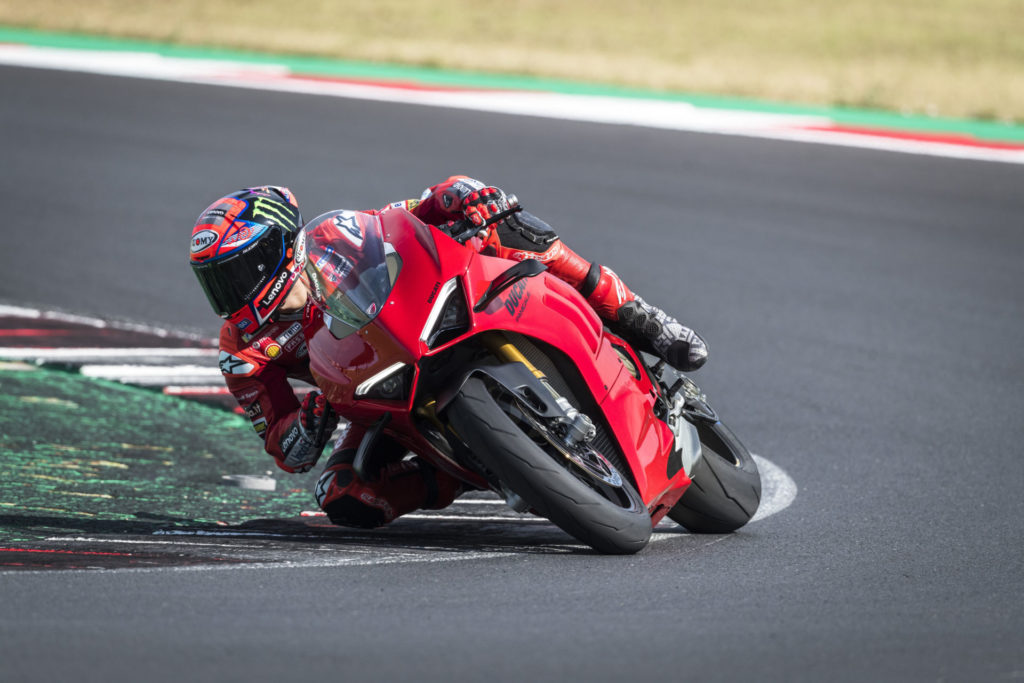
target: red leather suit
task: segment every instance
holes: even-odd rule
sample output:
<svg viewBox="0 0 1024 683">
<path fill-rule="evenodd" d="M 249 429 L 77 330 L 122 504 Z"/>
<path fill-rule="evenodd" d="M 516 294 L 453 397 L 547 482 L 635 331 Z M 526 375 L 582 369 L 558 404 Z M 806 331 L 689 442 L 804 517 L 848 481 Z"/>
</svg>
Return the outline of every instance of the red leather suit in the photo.
<svg viewBox="0 0 1024 683">
<path fill-rule="evenodd" d="M 317 323 L 320 312 L 308 303 L 303 313 L 267 323 L 251 335 L 243 335 L 232 323 L 223 324 L 220 336 L 220 367 L 227 384 L 265 444 L 265 448 L 280 468 L 293 473 L 304 459 L 302 433 L 299 424 L 299 402 L 289 380 L 313 384 L 303 328 Z M 363 527 L 379 526 L 418 508 L 446 508 L 460 492 L 460 482 L 414 458 L 403 460 L 404 452 L 385 438 L 374 455 L 374 460 L 385 464 L 374 482 L 363 482 L 352 470 L 351 463 L 365 430 L 357 425 L 350 425 L 343 437 L 339 438 L 315 491 L 318 503 L 336 524 Z M 565 245 L 545 224 L 539 222 L 540 228 L 526 232 L 515 232 L 503 226 L 490 228 L 483 238 L 470 239 L 466 247 L 513 260 L 535 259 L 542 261 L 553 274 L 579 289 L 603 319 L 613 320 L 620 305 L 636 298 L 611 270 L 586 261 Z M 467 195 L 485 185 L 464 176 L 454 176 L 427 189 L 420 200 L 405 200 L 368 213 L 375 214 L 395 208 L 405 208 L 427 224 L 440 225 L 462 218 L 462 203 Z"/>
</svg>

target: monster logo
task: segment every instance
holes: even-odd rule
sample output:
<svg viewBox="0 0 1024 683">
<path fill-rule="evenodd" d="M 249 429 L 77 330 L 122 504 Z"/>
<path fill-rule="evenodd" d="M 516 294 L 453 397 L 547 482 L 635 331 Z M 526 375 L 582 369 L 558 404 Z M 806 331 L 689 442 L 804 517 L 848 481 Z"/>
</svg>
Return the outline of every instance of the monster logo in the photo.
<svg viewBox="0 0 1024 683">
<path fill-rule="evenodd" d="M 271 219 L 275 223 L 288 227 L 294 227 L 295 221 L 294 209 L 279 202 L 266 199 L 258 196 L 253 202 L 252 209 L 252 214 L 253 218 L 261 216 Z"/>
</svg>

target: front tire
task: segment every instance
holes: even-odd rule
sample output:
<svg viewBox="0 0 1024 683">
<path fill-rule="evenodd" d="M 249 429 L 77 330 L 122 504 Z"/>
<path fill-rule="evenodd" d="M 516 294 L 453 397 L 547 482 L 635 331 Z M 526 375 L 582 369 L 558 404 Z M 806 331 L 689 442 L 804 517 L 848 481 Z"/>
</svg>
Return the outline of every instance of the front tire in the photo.
<svg viewBox="0 0 1024 683">
<path fill-rule="evenodd" d="M 613 501 L 585 482 L 585 474 L 578 474 L 543 449 L 504 412 L 481 379 L 469 378 L 446 412 L 447 419 L 476 457 L 507 487 L 521 497 L 537 512 L 571 535 L 600 552 L 611 554 L 634 554 L 647 545 L 652 531 L 651 518 L 640 496 L 623 475 L 619 501 Z"/>
<path fill-rule="evenodd" d="M 729 533 L 745 525 L 756 512 L 761 498 L 761 482 L 757 467 L 749 451 L 724 424 L 700 421 L 695 423 L 700 438 L 702 455 L 691 474 L 692 483 L 679 501 L 668 514 L 670 518 L 693 533 Z"/>
</svg>

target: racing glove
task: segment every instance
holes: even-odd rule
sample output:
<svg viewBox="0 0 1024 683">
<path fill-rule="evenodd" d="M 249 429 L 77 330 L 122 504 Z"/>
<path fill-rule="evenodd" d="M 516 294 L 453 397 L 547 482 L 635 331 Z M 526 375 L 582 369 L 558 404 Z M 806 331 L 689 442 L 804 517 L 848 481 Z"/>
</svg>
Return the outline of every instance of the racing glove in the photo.
<svg viewBox="0 0 1024 683">
<path fill-rule="evenodd" d="M 322 449 L 326 444 L 338 423 L 338 417 L 327 402 L 326 398 L 320 390 L 313 390 L 304 397 L 299 412 L 300 423 L 304 434 L 316 448 Z"/>
<path fill-rule="evenodd" d="M 307 472 L 317 463 L 338 422 L 338 417 L 327 402 L 321 391 L 315 390 L 307 394 L 300 407 L 298 417 L 290 430 L 282 437 L 281 446 L 284 455 L 283 466 L 286 470 L 297 473 Z"/>
<path fill-rule="evenodd" d="M 466 220 L 479 230 L 481 230 L 500 223 L 517 212 L 522 210 L 515 195 L 507 195 L 497 187 L 489 186 L 469 194 L 463 201 L 463 213 Z"/>
<path fill-rule="evenodd" d="M 483 236 L 492 225 L 511 225 L 515 220 L 516 214 L 522 210 L 515 195 L 507 195 L 498 188 L 490 186 L 472 192 L 462 199 L 463 218 L 448 224 L 445 229 L 452 238 L 462 243 L 477 235 Z"/>
</svg>

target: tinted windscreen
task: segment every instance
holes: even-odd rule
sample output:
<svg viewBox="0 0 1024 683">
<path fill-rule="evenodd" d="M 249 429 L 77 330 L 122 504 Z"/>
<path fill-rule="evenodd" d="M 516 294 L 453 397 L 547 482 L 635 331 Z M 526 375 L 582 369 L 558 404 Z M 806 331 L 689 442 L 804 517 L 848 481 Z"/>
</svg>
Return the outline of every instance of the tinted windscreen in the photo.
<svg viewBox="0 0 1024 683">
<path fill-rule="evenodd" d="M 300 239 L 304 244 L 297 249 L 305 250 L 305 270 L 310 282 L 314 301 L 330 318 L 327 322 L 331 332 L 340 339 L 362 328 L 379 314 L 387 300 L 400 269 L 400 262 L 395 254 L 390 260 L 388 254 L 394 250 L 385 243 L 379 220 L 373 215 L 347 211 L 335 211 L 318 217 L 309 223 Z"/>
</svg>

